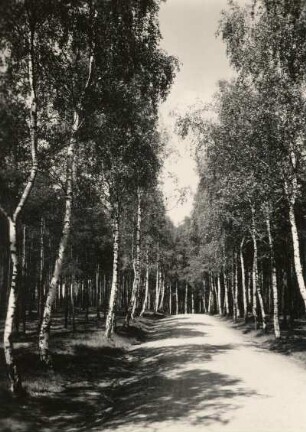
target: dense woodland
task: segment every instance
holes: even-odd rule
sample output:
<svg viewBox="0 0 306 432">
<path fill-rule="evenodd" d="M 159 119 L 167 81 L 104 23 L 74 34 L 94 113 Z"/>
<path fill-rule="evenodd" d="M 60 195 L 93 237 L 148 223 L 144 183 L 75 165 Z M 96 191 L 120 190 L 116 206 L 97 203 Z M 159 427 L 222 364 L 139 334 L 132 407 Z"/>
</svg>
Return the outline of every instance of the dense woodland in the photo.
<svg viewBox="0 0 306 432">
<path fill-rule="evenodd" d="M 191 217 L 176 229 L 168 218 L 159 182 L 167 141 L 158 124 L 158 106 L 167 96 L 179 67 L 178 60 L 161 49 L 158 17 L 160 2 L 156 0 L 77 0 L 73 2 L 60 0 L 1 1 L 0 19 L 1 63 L 0 87 L 0 313 L 4 321 L 4 350 L 12 392 L 21 393 L 22 381 L 15 361 L 14 338 L 35 324 L 40 357 L 47 366 L 52 366 L 52 317 L 61 315 L 65 327 L 77 328 L 77 317 L 87 320 L 94 313 L 105 337 L 110 339 L 116 330 L 116 320 L 123 317 L 125 326 L 148 310 L 172 314 L 187 313 L 219 314 L 254 322 L 254 327 L 268 330 L 273 327 L 276 339 L 281 337 L 281 327 L 292 326 L 296 318 L 304 315 L 306 305 L 305 268 L 305 111 L 306 9 L 303 1 L 254 0 L 243 9 L 231 2 L 222 16 L 218 33 L 226 45 L 229 59 L 237 76 L 230 82 L 220 82 L 218 92 L 210 106 L 192 108 L 177 120 L 177 134 L 192 139 L 200 181 Z"/>
</svg>

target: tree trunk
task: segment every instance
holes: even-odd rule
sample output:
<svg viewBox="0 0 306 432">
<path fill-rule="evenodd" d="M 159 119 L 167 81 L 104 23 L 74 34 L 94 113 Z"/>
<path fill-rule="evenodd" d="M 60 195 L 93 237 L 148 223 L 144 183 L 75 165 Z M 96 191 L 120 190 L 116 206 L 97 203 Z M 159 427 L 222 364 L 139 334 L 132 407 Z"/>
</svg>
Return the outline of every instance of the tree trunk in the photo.
<svg viewBox="0 0 306 432">
<path fill-rule="evenodd" d="M 203 293 L 202 297 L 203 305 L 203 312 L 206 313 L 207 313 L 206 300 L 206 287 L 204 278 L 202 282 L 203 286 Z"/>
<path fill-rule="evenodd" d="M 21 311 L 21 315 L 20 313 L 23 329 L 23 333 L 26 333 L 26 317 L 27 299 L 26 268 L 26 262 L 27 264 L 26 255 L 26 225 L 23 225 L 22 244 L 21 268 L 21 297 L 20 301 Z"/>
<path fill-rule="evenodd" d="M 164 306 L 163 302 L 164 304 L 165 287 L 165 283 L 164 276 L 161 271 L 160 275 L 161 287 L 161 292 L 159 306 L 159 310 L 163 311 Z"/>
<path fill-rule="evenodd" d="M 192 314 L 196 313 L 195 312 L 194 297 L 194 293 L 192 289 L 191 294 L 191 306 Z"/>
<path fill-rule="evenodd" d="M 39 348 L 41 361 L 47 365 L 51 365 L 52 362 L 49 349 L 49 343 L 52 307 L 56 298 L 57 288 L 62 270 L 63 263 L 71 228 L 71 215 L 72 211 L 73 189 L 74 156 L 76 141 L 75 135 L 79 126 L 79 117 L 75 111 L 73 130 L 69 145 L 67 151 L 67 163 L 66 186 L 65 211 L 62 233 L 57 256 L 52 277 L 46 299 L 39 337 Z"/>
<path fill-rule="evenodd" d="M 31 147 L 31 153 L 32 165 L 29 177 L 19 201 L 11 218 L 0 205 L 0 210 L 8 222 L 9 226 L 10 251 L 11 267 L 11 276 L 7 312 L 4 327 L 4 347 L 5 359 L 8 370 L 11 390 L 16 394 L 22 392 L 22 388 L 21 379 L 17 370 L 13 352 L 13 347 L 12 336 L 14 321 L 16 316 L 17 296 L 17 287 L 18 267 L 17 244 L 16 227 L 21 213 L 32 191 L 38 170 L 37 149 L 37 109 L 36 86 L 34 61 L 35 57 L 35 29 L 30 25 L 29 38 L 28 74 L 30 91 L 29 97 L 30 109 L 30 119 L 29 123 Z"/>
<path fill-rule="evenodd" d="M 269 210 L 267 211 L 266 220 L 267 230 L 269 243 L 270 253 L 270 263 L 271 281 L 273 296 L 273 318 L 275 338 L 280 338 L 279 312 L 278 296 L 277 277 L 275 263 L 273 245 L 273 241 L 272 237 L 270 221 Z"/>
<path fill-rule="evenodd" d="M 176 281 L 175 297 L 176 299 L 176 310 L 175 312 L 177 316 L 179 313 L 179 305 L 178 290 L 178 282 Z"/>
<path fill-rule="evenodd" d="M 130 322 L 130 319 L 134 319 L 135 312 L 137 303 L 137 294 L 139 290 L 140 280 L 140 257 L 141 235 L 141 221 L 142 215 L 141 202 L 142 194 L 140 188 L 138 188 L 137 193 L 137 212 L 136 235 L 136 255 L 133 263 L 134 271 L 134 277 L 131 296 L 126 317 L 125 324 L 128 326 Z"/>
<path fill-rule="evenodd" d="M 75 314 L 75 297 L 74 299 L 75 293 L 75 274 L 73 274 L 71 278 L 70 291 L 71 310 L 72 320 L 72 327 L 73 333 L 76 329 Z"/>
<path fill-rule="evenodd" d="M 114 217 L 113 240 L 113 273 L 111 289 L 109 301 L 109 306 L 106 321 L 105 337 L 109 339 L 112 336 L 114 329 L 115 307 L 116 305 L 116 300 L 118 284 L 117 280 L 118 276 L 118 265 L 119 243 L 119 209 L 117 204 L 116 213 Z"/>
<path fill-rule="evenodd" d="M 67 281 L 68 280 L 65 280 L 63 286 L 64 284 L 64 291 L 65 295 L 64 304 L 64 326 L 66 330 L 68 328 L 69 316 L 70 299 L 69 292 L 69 287 Z"/>
<path fill-rule="evenodd" d="M 233 261 L 233 268 L 232 279 L 232 283 L 233 311 L 233 318 L 236 323 L 238 316 L 238 306 L 237 301 L 238 297 L 238 293 L 237 280 L 238 282 L 237 273 L 237 268 L 235 260 L 235 256 L 234 254 Z"/>
<path fill-rule="evenodd" d="M 96 308 L 97 320 L 100 320 L 100 293 L 101 289 L 100 278 L 100 268 L 99 263 L 96 270 L 95 284 L 96 288 Z"/>
<path fill-rule="evenodd" d="M 258 257 L 257 240 L 256 236 L 255 215 L 255 210 L 253 206 L 252 208 L 252 220 L 251 237 L 252 235 L 254 253 L 253 260 L 253 285 L 254 283 L 255 285 L 255 300 L 254 297 L 254 285 L 253 286 L 253 304 L 254 302 L 256 307 L 256 292 L 258 297 L 262 317 L 263 329 L 264 330 L 266 330 L 266 316 L 264 306 L 260 284 L 258 282 Z M 257 316 L 253 313 L 255 321 L 255 330 L 256 328 L 256 320 Z M 253 305 L 253 309 L 254 307 L 254 303 Z"/>
<path fill-rule="evenodd" d="M 40 326 L 42 318 L 43 311 L 44 297 L 44 280 L 43 276 L 44 272 L 44 234 L 45 224 L 44 219 L 45 218 L 41 217 L 40 222 L 40 227 L 39 248 L 39 270 L 38 291 L 38 297 L 37 301 L 38 301 L 37 307 L 38 311 L 39 326 Z"/>
<path fill-rule="evenodd" d="M 12 336 L 17 300 L 17 291 L 18 261 L 16 231 L 16 224 L 11 218 L 9 221 L 9 235 L 10 247 L 11 269 L 12 273 L 11 277 L 9 298 L 8 303 L 4 331 L 4 351 L 6 364 L 7 366 L 10 383 L 10 387 L 13 393 L 17 394 L 21 392 L 22 388 L 21 379 L 17 369 L 13 352 L 13 347 Z"/>
<path fill-rule="evenodd" d="M 241 276 L 243 300 L 243 307 L 244 317 L 244 321 L 247 322 L 248 314 L 248 309 L 247 296 L 245 278 L 245 269 L 243 252 L 244 238 L 243 238 L 240 245 L 240 258 L 241 272 Z"/>
<path fill-rule="evenodd" d="M 140 316 L 144 316 L 143 315 L 146 309 L 148 301 L 149 287 L 149 252 L 147 247 L 146 254 L 146 266 L 145 285 L 145 293 L 142 310 L 141 311 Z"/>
<path fill-rule="evenodd" d="M 188 285 L 186 282 L 185 287 L 185 291 L 184 306 L 184 314 L 187 314 L 188 312 Z"/>
<path fill-rule="evenodd" d="M 223 272 L 224 280 L 224 290 L 225 288 L 224 305 L 225 313 L 228 317 L 230 313 L 229 304 L 229 299 L 228 282 L 227 277 L 225 272 Z"/>
<path fill-rule="evenodd" d="M 241 316 L 239 304 L 239 299 L 238 280 L 238 257 L 239 256 L 235 255 L 235 262 L 234 266 L 235 270 L 234 272 L 234 276 L 235 282 L 234 280 L 235 290 L 235 298 L 236 312 L 236 316 L 237 320 Z"/>
<path fill-rule="evenodd" d="M 170 281 L 169 288 L 169 314 L 172 315 L 172 285 Z"/>
<path fill-rule="evenodd" d="M 217 279 L 217 291 L 218 307 L 218 311 L 219 315 L 221 315 L 223 314 L 222 301 L 221 282 L 220 281 L 220 274 L 218 274 Z"/>
<path fill-rule="evenodd" d="M 159 276 L 160 278 L 159 265 L 159 251 L 157 254 L 157 260 L 156 264 L 157 268 L 156 271 L 156 280 L 155 297 L 155 313 L 157 313 L 159 304 L 160 288 L 160 283 Z M 159 244 L 158 247 L 159 249 Z"/>
</svg>

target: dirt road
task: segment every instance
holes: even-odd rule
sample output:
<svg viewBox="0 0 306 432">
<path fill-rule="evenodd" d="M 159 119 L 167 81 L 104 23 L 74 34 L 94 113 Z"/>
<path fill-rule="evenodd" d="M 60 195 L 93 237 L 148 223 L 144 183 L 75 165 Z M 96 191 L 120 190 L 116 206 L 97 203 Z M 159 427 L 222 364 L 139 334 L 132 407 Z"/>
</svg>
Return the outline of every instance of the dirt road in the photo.
<svg viewBox="0 0 306 432">
<path fill-rule="evenodd" d="M 289 358 L 260 349 L 241 334 L 217 318 L 202 315 L 170 317 L 159 321 L 148 342 L 134 348 L 130 355 L 139 357 L 138 367 L 134 374 L 121 381 L 115 396 L 116 402 L 114 412 L 103 428 L 104 432 L 118 430 L 124 432 L 151 431 L 183 432 L 194 431 L 271 432 L 293 432 L 306 431 L 306 370 Z"/>
</svg>

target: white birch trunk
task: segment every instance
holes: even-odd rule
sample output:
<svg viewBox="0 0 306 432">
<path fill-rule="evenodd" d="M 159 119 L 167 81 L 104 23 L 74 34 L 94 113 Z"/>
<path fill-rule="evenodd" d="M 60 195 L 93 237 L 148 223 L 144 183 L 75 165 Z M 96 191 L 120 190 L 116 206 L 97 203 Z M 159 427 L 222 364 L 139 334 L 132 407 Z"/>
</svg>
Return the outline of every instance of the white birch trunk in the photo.
<svg viewBox="0 0 306 432">
<path fill-rule="evenodd" d="M 114 221 L 113 236 L 113 273 L 111 289 L 109 301 L 109 306 L 106 321 L 105 337 L 109 339 L 112 336 L 114 329 L 115 307 L 116 305 L 116 300 L 118 285 L 118 265 L 119 243 L 119 210 L 117 207 Z"/>
<path fill-rule="evenodd" d="M 219 315 L 221 315 L 223 314 L 222 301 L 221 284 L 220 278 L 220 274 L 218 274 L 217 279 L 217 291 L 218 305 L 218 309 Z"/>
<path fill-rule="evenodd" d="M 203 304 L 203 312 L 206 313 L 207 313 L 206 300 L 206 287 L 204 278 L 202 282 L 203 286 L 203 294 L 202 298 Z"/>
<path fill-rule="evenodd" d="M 11 268 L 11 275 L 8 304 L 4 328 L 4 349 L 5 359 L 8 370 L 8 374 L 10 382 L 10 388 L 16 394 L 22 392 L 22 388 L 21 379 L 16 366 L 14 355 L 14 348 L 12 339 L 13 325 L 16 317 L 17 303 L 17 287 L 16 282 L 19 270 L 18 265 L 16 228 L 20 215 L 32 191 L 38 170 L 37 149 L 37 109 L 36 82 L 34 72 L 35 34 L 34 30 L 30 25 L 29 40 L 28 75 L 30 91 L 29 97 L 30 111 L 30 119 L 29 123 L 31 147 L 31 156 L 32 164 L 29 177 L 12 217 L 10 217 L 0 205 L 0 210 L 7 219 L 9 226 L 10 252 Z"/>
<path fill-rule="evenodd" d="M 191 296 L 191 304 L 192 314 L 196 313 L 195 312 L 194 297 L 194 293 L 192 289 Z"/>
<path fill-rule="evenodd" d="M 148 249 L 147 247 L 146 256 L 146 266 L 145 285 L 145 293 L 142 310 L 141 311 L 140 316 L 144 316 L 143 315 L 146 309 L 148 301 L 149 287 L 149 254 Z"/>
<path fill-rule="evenodd" d="M 235 259 L 233 259 L 233 264 L 232 283 L 232 292 L 233 310 L 233 318 L 236 323 L 238 317 L 237 302 L 237 271 L 235 263 Z"/>
<path fill-rule="evenodd" d="M 266 330 L 266 316 L 264 306 L 260 284 L 258 282 L 258 257 L 257 240 L 256 236 L 255 215 L 255 210 L 252 206 L 252 225 L 251 234 L 253 242 L 254 255 L 253 258 L 253 301 L 254 302 L 256 307 L 256 295 L 254 299 L 254 292 L 258 294 L 257 295 L 259 302 L 262 318 L 263 331 L 264 330 Z M 256 327 L 256 319 L 255 321 L 255 329 Z M 254 318 L 255 320 L 255 316 L 253 312 Z M 255 285 L 255 290 L 254 287 L 254 283 Z M 253 307 L 254 309 L 254 305 L 253 303 Z"/>
<path fill-rule="evenodd" d="M 22 388 L 21 380 L 16 365 L 13 350 L 12 335 L 17 303 L 17 287 L 18 265 L 17 243 L 16 228 L 15 222 L 11 219 L 9 219 L 9 234 L 10 248 L 11 268 L 12 274 L 11 279 L 9 296 L 4 331 L 4 351 L 6 364 L 7 366 L 10 383 L 10 387 L 12 392 L 17 394 L 21 392 Z"/>
<path fill-rule="evenodd" d="M 208 313 L 211 314 L 213 313 L 213 289 L 211 285 L 210 285 L 209 289 L 209 293 L 208 308 Z"/>
<path fill-rule="evenodd" d="M 66 186 L 65 211 L 62 233 L 57 256 L 49 288 L 46 299 L 39 336 L 39 349 L 41 361 L 47 365 L 51 365 L 52 360 L 50 355 L 49 344 L 52 308 L 56 297 L 58 284 L 61 276 L 65 253 L 66 251 L 71 228 L 72 201 L 73 199 L 73 186 L 74 154 L 76 141 L 75 136 L 79 126 L 79 118 L 76 112 L 75 114 L 73 130 L 67 152 L 67 163 Z"/>
<path fill-rule="evenodd" d="M 125 321 L 126 325 L 129 325 L 130 319 L 134 319 L 137 303 L 137 295 L 139 290 L 140 282 L 140 257 L 141 235 L 141 222 L 142 216 L 141 201 L 142 195 L 139 187 L 137 193 L 137 212 L 136 235 L 136 254 L 133 265 L 134 269 L 134 278 L 132 287 L 132 291 L 127 313 L 126 319 Z"/>
<path fill-rule="evenodd" d="M 245 268 L 243 252 L 244 238 L 243 238 L 240 245 L 240 255 L 241 275 L 242 288 L 243 300 L 243 306 L 244 320 L 246 323 L 248 316 L 248 309 L 247 296 L 245 278 Z"/>
<path fill-rule="evenodd" d="M 164 304 L 165 287 L 165 282 L 163 273 L 160 273 L 161 287 L 161 292 L 159 306 L 159 310 L 163 311 L 164 306 L 163 302 Z"/>
<path fill-rule="evenodd" d="M 279 313 L 279 307 L 278 294 L 277 279 L 274 256 L 273 243 L 270 221 L 269 212 L 268 210 L 266 216 L 266 221 L 268 237 L 270 252 L 271 280 L 273 297 L 273 316 L 274 330 L 275 338 L 280 338 L 280 334 Z"/>
<path fill-rule="evenodd" d="M 225 273 L 226 272 L 223 272 L 224 278 L 224 290 L 225 288 L 224 305 L 225 313 L 228 317 L 230 313 L 229 306 L 229 299 L 228 282 L 227 277 Z"/>
<path fill-rule="evenodd" d="M 44 219 L 45 218 L 41 217 L 40 222 L 40 237 L 39 242 L 40 246 L 39 253 L 39 271 L 38 292 L 38 299 L 37 297 L 38 304 L 37 306 L 38 310 L 39 324 L 40 324 L 42 317 L 43 306 L 44 296 L 43 277 L 44 267 L 44 234 L 45 224 Z"/>
<path fill-rule="evenodd" d="M 188 285 L 186 282 L 185 287 L 185 291 L 184 306 L 184 314 L 187 314 L 188 312 Z"/>
<path fill-rule="evenodd" d="M 176 288 L 175 292 L 176 304 L 176 310 L 175 312 L 177 316 L 179 313 L 179 305 L 178 290 L 178 283 L 176 280 Z"/>
<path fill-rule="evenodd" d="M 73 196 L 74 156 L 75 158 L 76 139 L 76 135 L 79 129 L 81 122 L 79 111 L 82 106 L 83 98 L 91 83 L 93 70 L 94 57 L 93 48 L 89 58 L 88 67 L 88 74 L 85 86 L 80 96 L 76 107 L 73 114 L 73 121 L 70 140 L 67 152 L 67 163 L 66 186 L 65 213 L 61 239 L 51 281 L 50 283 L 45 305 L 39 337 L 39 345 L 40 357 L 43 362 L 47 364 L 51 364 L 51 359 L 49 349 L 49 342 L 52 306 L 56 298 L 57 287 L 61 274 L 64 257 L 66 250 L 70 233 L 71 225 L 72 202 Z M 96 19 L 97 11 L 94 14 L 94 19 Z"/>
<path fill-rule="evenodd" d="M 156 279 L 155 296 L 155 313 L 157 313 L 159 304 L 160 290 L 160 281 L 159 260 L 159 251 L 157 255 L 156 270 Z"/>
</svg>

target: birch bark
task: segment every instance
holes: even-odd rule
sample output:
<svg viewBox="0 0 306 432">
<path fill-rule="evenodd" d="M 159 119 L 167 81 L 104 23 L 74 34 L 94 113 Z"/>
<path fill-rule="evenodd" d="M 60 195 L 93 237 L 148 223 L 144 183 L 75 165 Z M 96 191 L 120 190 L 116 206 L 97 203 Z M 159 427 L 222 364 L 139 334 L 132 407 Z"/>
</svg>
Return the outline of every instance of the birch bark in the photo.
<svg viewBox="0 0 306 432">
<path fill-rule="evenodd" d="M 140 280 L 140 257 L 141 235 L 141 227 L 142 211 L 141 204 L 142 194 L 140 188 L 138 188 L 137 193 L 137 212 L 136 235 L 136 254 L 133 265 L 134 269 L 134 278 L 132 287 L 132 291 L 125 322 L 126 325 L 129 325 L 131 318 L 133 321 L 135 313 L 137 304 L 137 294 L 139 290 Z"/>
<path fill-rule="evenodd" d="M 270 265 L 271 279 L 273 298 L 273 316 L 274 330 L 275 338 L 280 338 L 279 312 L 278 290 L 277 283 L 277 277 L 275 263 L 273 245 L 273 240 L 271 230 L 270 217 L 269 212 L 267 209 L 266 218 L 266 222 L 268 237 L 270 252 Z"/>
<path fill-rule="evenodd" d="M 145 285 L 145 294 L 142 309 L 140 315 L 142 317 L 146 309 L 148 301 L 149 287 L 149 252 L 147 247 L 146 254 L 146 266 Z"/>
<path fill-rule="evenodd" d="M 113 239 L 113 272 L 111 290 L 110 294 L 108 312 L 106 318 L 106 323 L 105 336 L 109 339 L 112 335 L 114 331 L 114 322 L 116 301 L 118 284 L 117 279 L 118 281 L 118 264 L 119 242 L 119 210 L 117 206 L 114 218 Z"/>
<path fill-rule="evenodd" d="M 185 287 L 185 291 L 184 306 L 184 314 L 187 314 L 188 312 L 188 285 L 186 282 Z"/>
<path fill-rule="evenodd" d="M 22 392 L 22 385 L 20 376 L 15 361 L 13 341 L 13 327 L 16 316 L 17 304 L 17 280 L 19 269 L 19 264 L 17 250 L 17 226 L 20 215 L 32 191 L 38 170 L 37 149 L 38 138 L 37 137 L 37 105 L 35 69 L 34 65 L 36 36 L 35 33 L 35 27 L 29 25 L 29 36 L 28 76 L 30 91 L 29 97 L 30 111 L 30 119 L 29 123 L 31 147 L 31 156 L 32 164 L 29 177 L 12 217 L 7 214 L 4 209 L 0 206 L 0 210 L 7 220 L 9 228 L 9 233 L 11 269 L 11 277 L 7 310 L 4 327 L 4 334 L 3 338 L 5 359 L 7 367 L 11 391 L 17 394 Z"/>
<path fill-rule="evenodd" d="M 255 329 L 257 324 L 256 301 L 256 292 L 259 302 L 262 319 L 263 330 L 266 330 L 266 317 L 261 289 L 261 287 L 258 281 L 258 255 L 257 240 L 255 220 L 255 210 L 253 206 L 251 209 L 252 213 L 252 217 L 251 234 L 253 242 L 253 248 L 254 252 L 253 259 L 253 313 L 255 321 Z"/>
<path fill-rule="evenodd" d="M 245 268 L 243 252 L 243 248 L 245 239 L 243 238 L 240 245 L 240 258 L 241 272 L 241 276 L 243 300 L 243 306 L 244 320 L 246 323 L 248 316 L 248 309 L 247 296 L 245 278 Z"/>
</svg>

